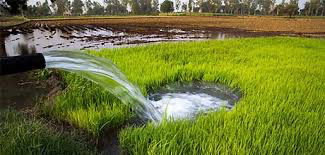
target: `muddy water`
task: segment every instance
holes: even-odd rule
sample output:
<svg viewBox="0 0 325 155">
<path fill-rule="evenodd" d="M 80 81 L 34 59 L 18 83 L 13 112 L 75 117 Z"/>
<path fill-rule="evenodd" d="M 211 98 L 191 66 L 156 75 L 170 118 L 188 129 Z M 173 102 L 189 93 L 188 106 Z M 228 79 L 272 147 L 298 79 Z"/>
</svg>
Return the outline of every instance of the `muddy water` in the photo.
<svg viewBox="0 0 325 155">
<path fill-rule="evenodd" d="M 0 78 L 0 109 L 12 108 L 15 109 L 23 109 L 28 107 L 36 103 L 39 98 L 42 97 L 46 96 L 50 92 L 50 88 L 49 88 L 43 83 L 42 82 L 30 77 L 30 74 L 26 73 L 21 73 L 23 74 L 18 74 L 2 76 Z"/>
<path fill-rule="evenodd" d="M 12 56 L 37 52 L 39 53 L 54 50 L 82 50 L 89 49 L 112 48 L 134 45 L 156 42 L 177 41 L 199 40 L 206 39 L 218 39 L 222 40 L 228 38 L 241 37 L 241 34 L 231 34 L 223 32 L 196 30 L 189 30 L 173 29 L 159 28 L 151 29 L 146 33 L 129 33 L 122 29 L 117 30 L 109 27 L 93 26 L 88 25 L 84 26 L 68 26 L 55 28 L 46 26 L 44 26 L 38 29 L 8 29 L 0 33 L 0 56 Z M 28 47 L 28 52 L 22 52 L 21 47 L 23 45 Z"/>
</svg>

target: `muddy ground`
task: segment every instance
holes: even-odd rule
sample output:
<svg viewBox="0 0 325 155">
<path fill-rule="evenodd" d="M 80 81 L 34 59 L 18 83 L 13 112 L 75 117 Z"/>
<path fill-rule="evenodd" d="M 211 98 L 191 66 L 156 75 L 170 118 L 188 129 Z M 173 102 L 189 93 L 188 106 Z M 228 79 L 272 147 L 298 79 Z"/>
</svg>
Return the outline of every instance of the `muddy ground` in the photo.
<svg viewBox="0 0 325 155">
<path fill-rule="evenodd" d="M 76 19 L 58 20 L 33 20 L 27 23 L 18 26 L 17 28 L 22 27 L 27 27 L 38 28 L 43 25 L 49 25 L 50 27 L 78 25 L 84 25 L 109 26 L 126 32 L 147 34 L 152 33 L 158 28 L 175 28 L 187 30 L 198 29 L 229 32 L 254 32 L 258 33 L 262 32 L 268 34 L 267 33 L 304 35 L 308 36 L 310 35 L 325 36 L 325 19 L 292 18 L 278 17 L 268 16 L 270 17 L 250 16 L 223 16 L 207 17 L 185 16 L 181 16 L 179 17 L 141 17 L 119 18 L 97 18 Z"/>
</svg>

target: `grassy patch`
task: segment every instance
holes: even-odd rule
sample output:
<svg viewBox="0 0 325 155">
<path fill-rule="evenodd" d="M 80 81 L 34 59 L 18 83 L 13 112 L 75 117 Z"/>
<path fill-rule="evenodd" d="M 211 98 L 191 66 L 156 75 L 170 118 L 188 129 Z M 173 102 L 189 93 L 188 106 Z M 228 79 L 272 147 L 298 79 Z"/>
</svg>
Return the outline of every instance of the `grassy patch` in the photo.
<svg viewBox="0 0 325 155">
<path fill-rule="evenodd" d="M 148 90 L 154 90 L 169 82 L 176 81 L 185 81 L 200 80 L 225 84 L 233 88 L 240 88 L 244 96 L 231 112 L 222 111 L 199 117 L 195 122 L 183 121 L 164 123 L 158 126 L 151 124 L 141 128 L 127 128 L 120 135 L 121 147 L 130 154 L 233 154 L 241 153 L 246 154 L 262 154 L 266 153 L 277 154 L 291 154 L 298 153 L 325 154 L 325 148 L 325 109 L 325 40 L 275 37 L 273 38 L 240 39 L 223 41 L 213 41 L 182 43 L 167 43 L 156 45 L 119 49 L 110 49 L 99 52 L 94 51 L 89 53 L 111 59 L 124 72 L 131 81 L 139 86 L 145 95 Z"/>
<path fill-rule="evenodd" d="M 93 154 L 94 150 L 89 150 L 89 144 L 81 137 L 74 133 L 59 132 L 50 127 L 50 125 L 34 118 L 26 118 L 29 116 L 10 110 L 0 110 L 0 154 L 4 155 L 19 154 Z"/>
<path fill-rule="evenodd" d="M 165 43 L 154 45 L 115 49 L 105 49 L 100 52 L 90 51 L 88 53 L 110 59 L 125 73 L 131 82 L 139 86 L 144 95 L 149 91 L 155 90 L 169 82 L 198 80 L 225 84 L 234 89 L 240 88 L 243 97 L 233 110 L 228 112 L 224 111 L 215 112 L 200 117 L 194 121 L 187 121 L 165 122 L 160 125 L 149 124 L 141 128 L 133 127 L 125 129 L 120 133 L 120 143 L 123 150 L 128 153 L 133 154 L 241 154 L 303 154 L 307 153 L 316 154 L 325 154 L 325 148 L 325 82 L 325 40 L 319 39 L 289 38 L 283 37 L 274 37 L 270 38 L 239 39 L 220 41 L 189 42 L 185 43 Z M 63 74 L 67 84 L 67 89 L 55 100 L 56 104 L 52 108 L 52 112 L 59 118 L 67 120 L 96 134 L 106 127 L 119 125 L 131 118 L 129 107 L 125 107 L 116 99 L 96 85 L 73 74 Z"/>
<path fill-rule="evenodd" d="M 84 129 L 96 136 L 100 135 L 102 130 L 106 128 L 116 128 L 126 123 L 133 115 L 129 107 L 123 104 L 116 98 L 99 86 L 75 74 L 71 73 L 61 72 L 61 76 L 62 76 L 66 84 L 65 90 L 61 92 L 58 96 L 54 98 L 53 104 L 49 103 L 40 106 L 43 110 L 43 111 L 59 119 L 67 121 L 74 125 Z"/>
</svg>

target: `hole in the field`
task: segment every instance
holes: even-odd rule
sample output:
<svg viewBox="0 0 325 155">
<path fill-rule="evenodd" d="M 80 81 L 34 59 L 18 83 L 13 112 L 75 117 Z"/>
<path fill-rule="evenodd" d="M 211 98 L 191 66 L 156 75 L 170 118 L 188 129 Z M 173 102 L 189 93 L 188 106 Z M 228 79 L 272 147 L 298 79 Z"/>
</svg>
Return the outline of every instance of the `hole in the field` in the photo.
<svg viewBox="0 0 325 155">
<path fill-rule="evenodd" d="M 149 99 L 157 110 L 161 112 L 163 115 L 169 119 L 171 118 L 176 119 L 190 118 L 194 118 L 197 114 L 202 113 L 213 111 L 223 108 L 229 109 L 233 108 L 234 104 L 239 101 L 240 97 L 239 92 L 230 90 L 230 89 L 223 85 L 213 83 L 197 82 L 193 82 L 189 83 L 177 83 L 169 84 L 161 88 L 157 91 L 149 94 Z"/>
</svg>

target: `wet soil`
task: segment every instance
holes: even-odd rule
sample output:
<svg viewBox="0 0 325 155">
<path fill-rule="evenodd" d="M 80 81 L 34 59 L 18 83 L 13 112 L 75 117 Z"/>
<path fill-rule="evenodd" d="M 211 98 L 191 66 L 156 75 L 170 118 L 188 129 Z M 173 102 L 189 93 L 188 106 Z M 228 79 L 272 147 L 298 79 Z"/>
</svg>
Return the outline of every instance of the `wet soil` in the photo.
<svg viewBox="0 0 325 155">
<path fill-rule="evenodd" d="M 46 80 L 35 79 L 35 72 L 27 72 L 29 73 L 24 73 L 2 76 L 0 76 L 0 109 L 9 108 L 9 107 L 15 109 L 19 110 L 31 107 L 37 103 L 40 99 L 48 96 L 54 90 L 58 89 L 57 83 L 58 81 L 52 77 Z"/>
</svg>

